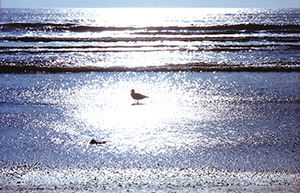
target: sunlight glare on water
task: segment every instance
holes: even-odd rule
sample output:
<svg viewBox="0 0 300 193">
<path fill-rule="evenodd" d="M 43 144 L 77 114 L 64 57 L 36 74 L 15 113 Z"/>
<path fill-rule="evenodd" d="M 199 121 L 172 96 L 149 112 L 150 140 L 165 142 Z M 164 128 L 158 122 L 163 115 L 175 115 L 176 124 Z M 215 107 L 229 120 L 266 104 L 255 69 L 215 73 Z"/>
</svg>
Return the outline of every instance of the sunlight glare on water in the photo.
<svg viewBox="0 0 300 193">
<path fill-rule="evenodd" d="M 216 8 L 212 9 L 208 8 L 188 8 L 190 9 L 174 8 L 169 9 L 167 8 L 118 8 L 116 9 L 92 9 L 86 17 L 87 21 L 93 21 L 93 24 L 103 25 L 104 24 L 108 25 L 121 26 L 129 26 L 136 27 L 134 26 L 144 27 L 164 25 L 171 26 L 182 25 L 184 21 L 184 23 L 188 26 L 192 24 L 191 22 L 210 23 L 214 23 L 222 21 L 232 22 L 228 20 L 232 14 L 236 14 L 240 12 L 240 9 L 230 9 Z M 114 15 L 114 17 L 107 17 L 107 15 Z M 228 14 L 225 19 L 223 14 Z"/>
<path fill-rule="evenodd" d="M 54 109 L 45 118 L 33 122 L 27 126 L 34 129 L 33 134 L 41 127 L 41 131 L 46 132 L 53 151 L 49 156 L 67 157 L 61 163 L 100 164 L 126 166 L 135 166 L 139 165 L 152 166 L 159 163 L 167 166 L 172 165 L 200 166 L 211 165 L 222 167 L 229 167 L 227 163 L 233 163 L 240 165 L 241 158 L 245 161 L 259 157 L 259 161 L 251 161 L 254 165 L 248 166 L 254 168 L 262 168 L 266 158 L 270 164 L 284 166 L 289 159 L 281 160 L 275 159 L 277 151 L 284 148 L 292 147 L 295 140 L 290 134 L 296 119 L 295 114 L 297 107 L 290 112 L 286 112 L 284 105 L 278 109 L 276 101 L 287 102 L 287 105 L 293 104 L 295 92 L 294 84 L 291 80 L 291 89 L 286 90 L 279 82 L 273 86 L 273 73 L 263 77 L 256 74 L 246 75 L 241 81 L 240 74 L 234 73 L 133 73 L 81 73 L 62 76 L 58 75 L 50 81 L 54 85 L 49 85 L 47 90 L 43 89 L 44 97 L 40 98 L 42 104 L 50 104 L 49 108 Z M 138 106 L 130 95 L 131 88 L 150 97 L 142 100 Z M 92 138 L 98 141 L 107 141 L 106 145 L 94 146 L 89 145 Z M 39 145 L 39 140 L 31 137 L 27 138 L 28 134 L 24 131 L 24 139 Z M 278 124 L 278 118 L 283 112 L 291 114 L 279 119 L 285 124 Z M 254 150 L 255 156 L 250 158 L 247 152 Z M 292 158 L 293 150 L 283 155 Z M 275 149 L 275 153 L 269 152 L 270 145 Z M 238 148 L 243 149 L 238 153 L 234 152 Z M 290 75 L 282 78 L 289 79 Z"/>
<path fill-rule="evenodd" d="M 295 147 L 298 143 L 297 133 L 298 115 L 298 90 L 296 86 L 297 74 L 293 73 L 278 74 L 274 73 L 268 73 L 263 76 L 259 73 L 132 73 L 87 73 L 32 75 L 30 83 L 22 79 L 26 76 L 12 76 L 10 82 L 6 84 L 2 98 L 7 103 L 2 107 L 3 113 L 1 118 L 4 135 L 9 137 L 4 139 L 2 157 L 8 160 L 28 161 L 32 160 L 51 165 L 63 165 L 74 164 L 85 165 L 154 167 L 158 164 L 168 167 L 199 167 L 212 166 L 220 168 L 242 168 L 261 169 L 268 167 L 271 171 L 276 169 L 289 170 L 297 162 L 295 156 Z M 149 96 L 137 105 L 130 95 L 131 89 Z M 94 146 L 90 145 L 91 138 L 100 141 L 108 141 L 105 145 Z M 23 82 L 11 92 L 12 87 L 9 83 L 16 81 Z M 26 151 L 21 150 L 24 144 L 28 144 Z M 20 132 L 11 132 L 20 128 Z M 274 76 L 281 76 L 274 81 Z M 17 121 L 21 123 L 10 124 Z M 19 104 L 24 104 L 21 109 Z M 7 114 L 10 110 L 14 113 Z"/>
<path fill-rule="evenodd" d="M 72 135 L 76 135 L 77 144 L 85 144 L 81 141 L 87 141 L 92 138 L 108 141 L 111 148 L 120 151 L 137 151 L 141 153 L 145 151 L 154 153 L 156 151 L 166 151 L 172 148 L 178 149 L 192 145 L 196 145 L 197 135 L 184 131 L 184 127 L 197 116 L 203 116 L 203 119 L 209 120 L 211 118 L 208 113 L 208 109 L 203 109 L 199 104 L 195 106 L 194 96 L 196 90 L 190 89 L 191 83 L 185 78 L 185 73 L 173 76 L 167 73 L 162 73 L 158 75 L 150 75 L 138 76 L 134 73 L 128 73 L 121 76 L 117 75 L 90 81 L 75 89 L 71 96 L 64 97 L 64 103 L 72 106 L 66 113 L 67 118 L 65 131 Z M 141 101 L 139 105 L 130 97 L 130 90 L 134 88 L 137 91 L 150 97 Z M 193 86 L 198 86 L 195 82 Z M 191 109 L 191 104 L 195 107 Z"/>
</svg>

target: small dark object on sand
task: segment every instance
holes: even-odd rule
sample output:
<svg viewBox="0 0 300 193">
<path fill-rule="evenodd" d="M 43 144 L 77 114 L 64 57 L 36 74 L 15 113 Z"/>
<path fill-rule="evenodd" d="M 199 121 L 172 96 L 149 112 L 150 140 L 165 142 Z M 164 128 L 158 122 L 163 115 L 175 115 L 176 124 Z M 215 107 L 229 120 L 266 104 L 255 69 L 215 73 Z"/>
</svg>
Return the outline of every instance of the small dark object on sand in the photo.
<svg viewBox="0 0 300 193">
<path fill-rule="evenodd" d="M 92 139 L 90 142 L 91 145 L 95 145 L 104 144 L 108 143 L 106 141 L 98 142 L 96 140 Z"/>
</svg>

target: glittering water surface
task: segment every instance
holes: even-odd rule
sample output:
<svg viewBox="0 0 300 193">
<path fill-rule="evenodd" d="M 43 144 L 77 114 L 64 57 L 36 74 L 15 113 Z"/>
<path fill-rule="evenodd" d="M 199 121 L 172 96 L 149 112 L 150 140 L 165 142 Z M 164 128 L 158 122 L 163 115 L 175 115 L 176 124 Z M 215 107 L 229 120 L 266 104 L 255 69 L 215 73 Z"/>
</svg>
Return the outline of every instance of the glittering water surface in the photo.
<svg viewBox="0 0 300 193">
<path fill-rule="evenodd" d="M 265 192 L 299 192 L 300 148 L 299 99 L 300 20 L 299 9 L 218 9 L 214 8 L 178 9 L 129 9 L 0 9 L 0 192 L 36 191 L 81 192 L 91 191 L 112 192 L 215 192 L 242 191 Z M 129 96 L 132 88 L 148 97 L 138 104 Z M 107 143 L 99 145 L 90 145 L 92 139 Z M 49 74 L 41 72 L 55 72 Z"/>
<path fill-rule="evenodd" d="M 136 73 L 82 73 L 60 74 L 0 74 L 0 192 L 33 191 L 54 191 L 67 192 L 71 191 L 138 192 L 156 191 L 161 192 L 176 191 L 180 192 L 235 191 L 259 191 L 294 192 L 299 189 L 299 157 L 300 153 L 299 142 L 299 73 L 251 73 L 247 72 L 233 73 L 190 73 Z M 138 92 L 150 96 L 138 104 L 130 97 L 130 91 L 133 87 Z M 89 145 L 91 139 L 107 142 L 101 145 Z"/>
<path fill-rule="evenodd" d="M 60 166 L 75 165 L 79 166 L 142 167 L 190 167 L 194 168 L 211 167 L 230 170 L 278 171 L 299 171 L 299 73 L 86 73 L 76 74 L 11 74 L 1 75 L 1 128 L 1 162 L 36 163 L 52 166 Z M 129 96 L 132 88 L 150 97 L 141 101 L 139 105 Z M 105 145 L 92 146 L 89 143 L 92 138 L 98 141 L 108 141 Z"/>
</svg>

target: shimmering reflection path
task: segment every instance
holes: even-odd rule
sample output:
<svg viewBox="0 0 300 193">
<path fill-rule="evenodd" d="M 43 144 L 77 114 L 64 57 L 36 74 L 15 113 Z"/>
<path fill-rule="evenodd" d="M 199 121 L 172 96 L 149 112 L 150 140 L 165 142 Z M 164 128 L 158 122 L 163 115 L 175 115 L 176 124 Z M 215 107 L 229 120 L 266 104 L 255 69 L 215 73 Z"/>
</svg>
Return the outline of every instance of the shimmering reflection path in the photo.
<svg viewBox="0 0 300 193">
<path fill-rule="evenodd" d="M 116 167 L 175 168 L 199 168 L 212 167 L 223 170 L 230 170 L 299 172 L 299 138 L 299 114 L 300 110 L 299 85 L 299 73 L 248 73 L 86 73 L 64 74 L 6 74 L 0 76 L 0 111 L 1 115 L 0 122 L 1 141 L 0 160 L 4 163 L 36 163 L 49 167 L 78 167 Z M 133 87 L 137 91 L 151 97 L 141 101 L 141 105 L 135 105 L 135 101 L 130 96 L 130 91 Z M 95 146 L 89 145 L 91 138 L 108 144 Z"/>
</svg>

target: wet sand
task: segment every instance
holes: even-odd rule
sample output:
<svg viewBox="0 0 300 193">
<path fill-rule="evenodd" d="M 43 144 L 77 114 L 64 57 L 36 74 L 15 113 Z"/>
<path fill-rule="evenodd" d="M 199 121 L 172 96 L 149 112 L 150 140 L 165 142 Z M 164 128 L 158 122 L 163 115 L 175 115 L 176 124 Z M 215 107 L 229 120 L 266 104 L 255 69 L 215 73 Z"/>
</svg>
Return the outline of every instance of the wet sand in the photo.
<svg viewBox="0 0 300 193">
<path fill-rule="evenodd" d="M 110 168 L 96 167 L 87 169 L 79 168 L 67 168 L 47 169 L 36 166 L 25 166 L 16 168 L 1 168 L 0 183 L 1 187 L 0 192 L 79 192 L 173 192 L 295 192 L 299 192 L 300 188 L 299 180 L 300 174 L 296 173 L 268 172 L 254 172 L 240 171 L 232 172 L 210 168 L 197 169 L 185 168 L 179 169 L 175 168 L 163 169 L 141 168 Z"/>
</svg>

